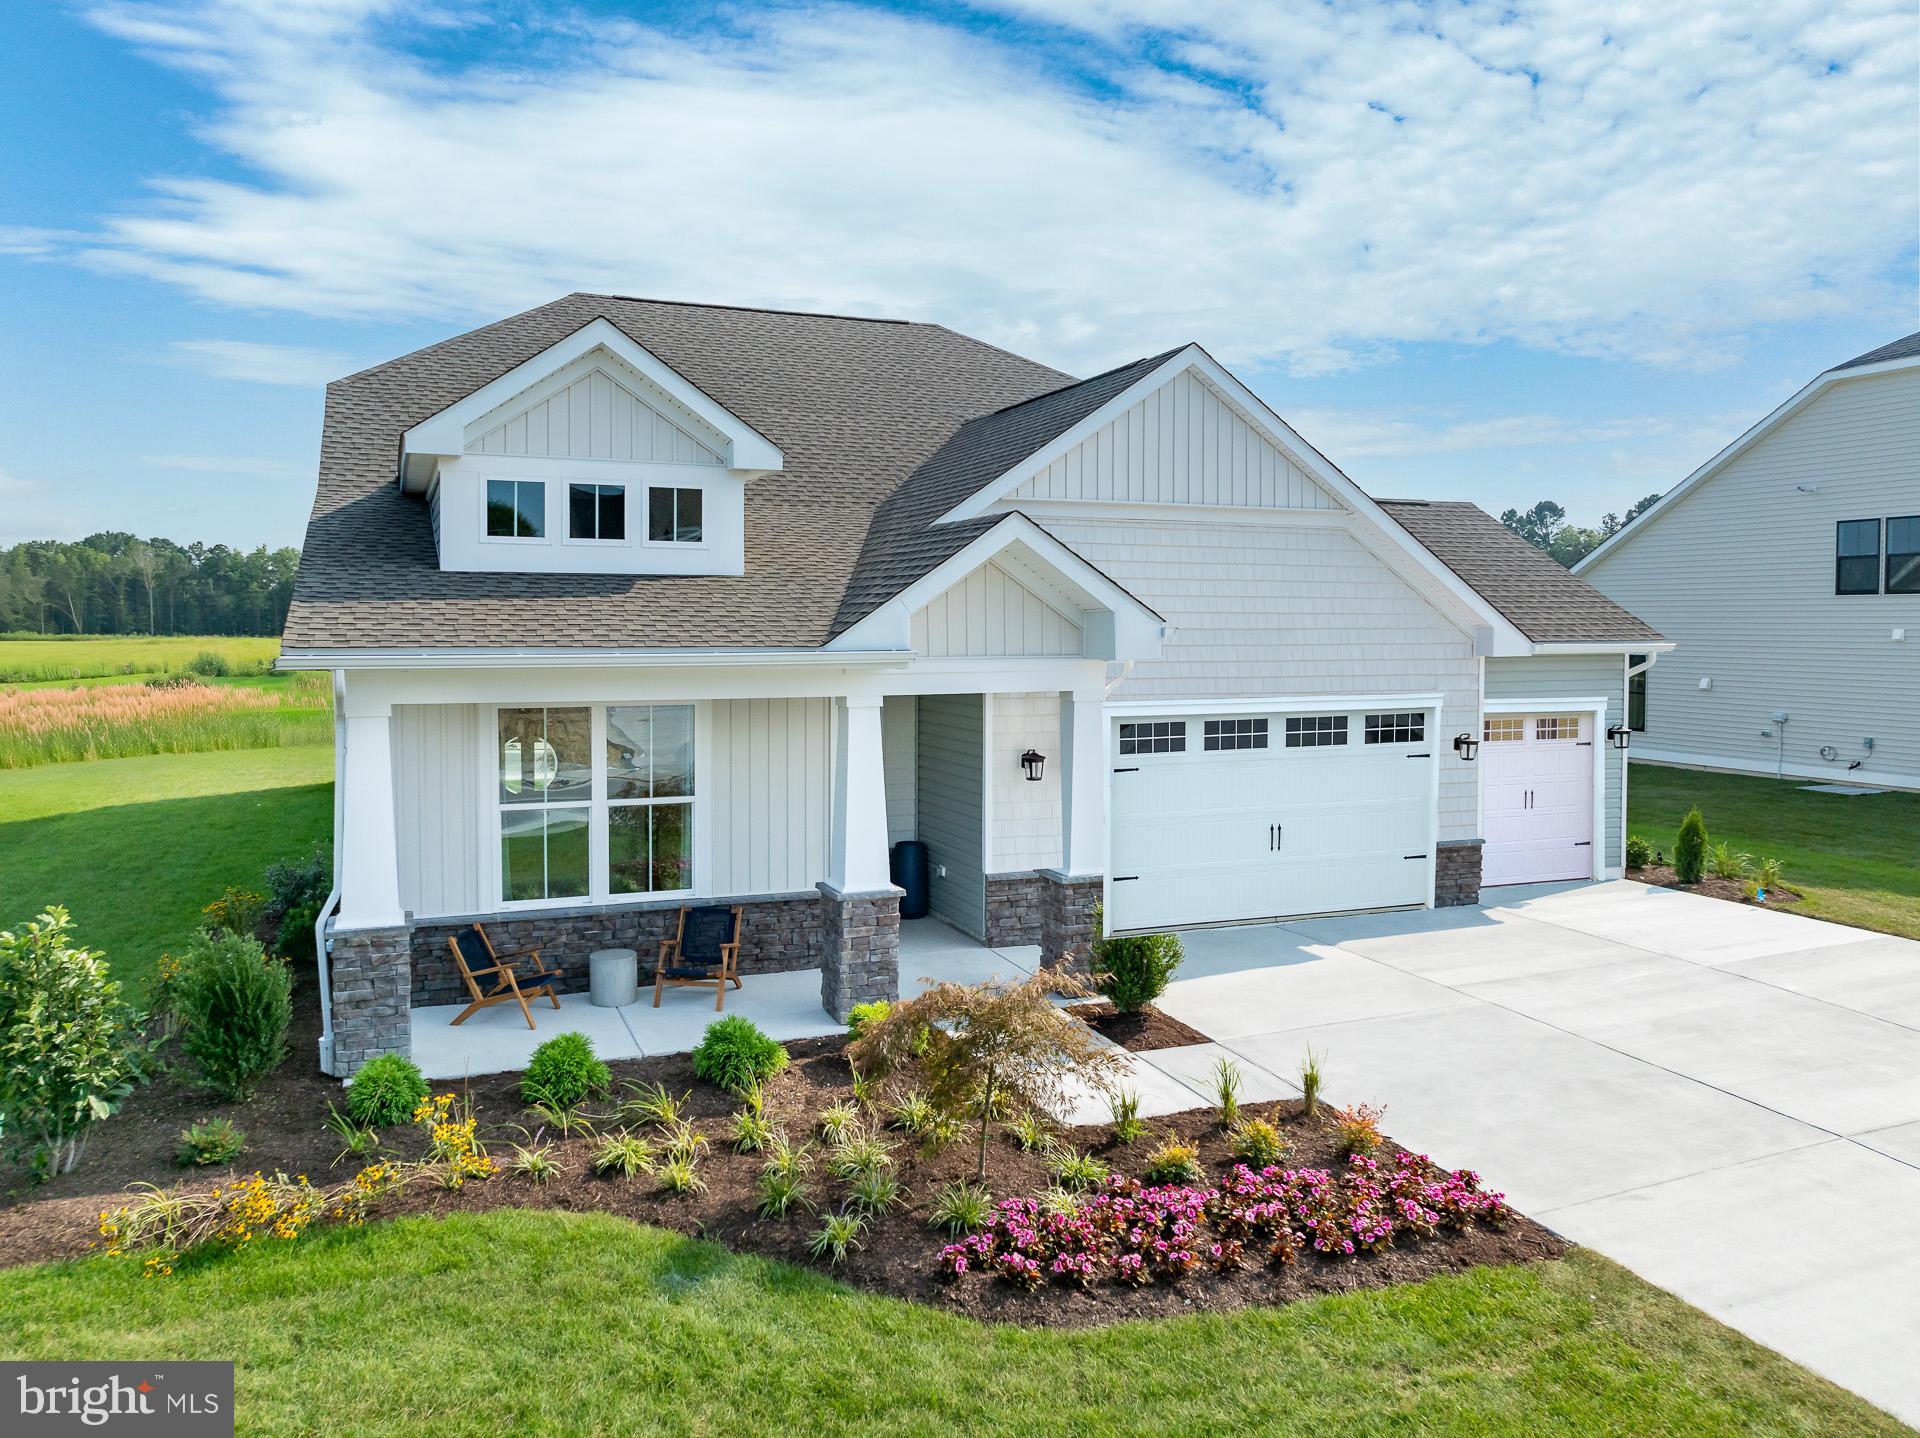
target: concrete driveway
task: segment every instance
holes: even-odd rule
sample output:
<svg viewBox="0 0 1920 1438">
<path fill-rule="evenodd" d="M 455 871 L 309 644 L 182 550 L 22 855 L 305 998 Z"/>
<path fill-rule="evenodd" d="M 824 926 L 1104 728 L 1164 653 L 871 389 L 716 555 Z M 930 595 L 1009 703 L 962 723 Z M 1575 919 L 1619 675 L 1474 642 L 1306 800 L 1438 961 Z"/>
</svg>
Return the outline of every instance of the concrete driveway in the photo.
<svg viewBox="0 0 1920 1438">
<path fill-rule="evenodd" d="M 1474 1167 L 1525 1212 L 1903 1418 L 1920 1425 L 1920 958 L 1920 943 L 1625 882 L 1504 892 L 1485 907 L 1251 926 L 1186 934 L 1188 961 L 1161 1005 L 1252 1065 L 1290 1078 L 1308 1046 L 1321 1053 L 1331 1099 L 1386 1104 L 1388 1133 L 1448 1164 Z"/>
</svg>

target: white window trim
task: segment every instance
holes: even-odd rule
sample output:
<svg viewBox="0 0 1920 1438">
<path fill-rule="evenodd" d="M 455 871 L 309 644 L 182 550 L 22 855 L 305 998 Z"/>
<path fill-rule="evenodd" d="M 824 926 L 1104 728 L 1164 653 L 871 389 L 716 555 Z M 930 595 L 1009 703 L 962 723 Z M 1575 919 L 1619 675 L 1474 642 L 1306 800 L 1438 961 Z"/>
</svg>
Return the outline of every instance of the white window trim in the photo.
<svg viewBox="0 0 1920 1438">
<path fill-rule="evenodd" d="M 661 699 L 536 703 L 501 703 L 484 706 L 486 717 L 481 780 L 488 842 L 483 858 L 482 891 L 489 912 L 518 913 L 574 908 L 636 906 L 702 896 L 710 869 L 709 821 L 710 787 L 704 768 L 710 748 L 709 705 L 698 700 Z M 591 781 L 589 799 L 589 883 L 586 895 L 511 901 L 504 897 L 500 860 L 502 827 L 499 793 L 499 714 L 503 709 L 548 708 L 588 708 L 590 717 Z M 609 800 L 605 760 L 607 708 L 608 707 L 687 707 L 693 710 L 694 790 L 691 800 L 693 885 L 682 890 L 614 894 L 610 889 L 608 827 Z"/>
<path fill-rule="evenodd" d="M 547 480 L 541 477 L 502 474 L 483 477 L 477 487 L 479 543 L 520 547 L 545 546 L 553 544 L 553 492 Z M 537 537 L 525 536 L 495 536 L 488 532 L 489 489 L 492 482 L 508 482 L 516 484 L 540 484 L 542 492 L 543 534 Z"/>
<path fill-rule="evenodd" d="M 567 488 L 561 499 L 566 521 L 561 541 L 564 545 L 608 549 L 629 549 L 634 548 L 631 497 L 634 486 L 625 480 L 619 482 L 568 478 L 562 482 Z M 576 537 L 571 534 L 571 489 L 576 486 L 599 488 L 616 488 L 621 490 L 628 538 L 612 539 Z"/>
<path fill-rule="evenodd" d="M 1534 699 L 1488 699 L 1483 702 L 1483 713 L 1491 715 L 1547 715 L 1576 713 L 1590 719 L 1593 751 L 1592 858 L 1591 878 L 1598 880 L 1619 876 L 1606 858 L 1607 809 L 1605 787 L 1608 744 L 1605 733 L 1609 701 L 1604 697 L 1564 698 L 1547 697 Z M 1624 863 L 1626 762 L 1623 755 L 1622 796 L 1622 858 Z M 1621 722 L 1625 720 L 1623 690 Z M 1529 731 L 1526 742 L 1533 742 L 1534 736 Z"/>
<path fill-rule="evenodd" d="M 709 543 L 706 538 L 709 497 L 705 486 L 699 484 L 657 483 L 650 480 L 644 483 L 645 501 L 643 507 L 640 544 L 645 548 L 669 550 L 676 552 L 701 551 L 707 549 Z M 657 489 L 674 491 L 695 490 L 701 493 L 702 539 L 693 541 L 652 539 L 650 534 L 651 522 L 651 495 Z M 675 523 L 678 527 L 677 497 Z"/>
</svg>

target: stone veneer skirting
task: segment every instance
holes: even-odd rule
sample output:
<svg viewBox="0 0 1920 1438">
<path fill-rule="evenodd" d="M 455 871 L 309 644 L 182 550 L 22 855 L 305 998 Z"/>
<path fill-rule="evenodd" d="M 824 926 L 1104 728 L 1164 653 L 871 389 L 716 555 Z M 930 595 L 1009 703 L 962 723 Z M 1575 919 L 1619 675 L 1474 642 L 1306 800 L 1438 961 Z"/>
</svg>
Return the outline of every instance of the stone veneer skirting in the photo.
<svg viewBox="0 0 1920 1438">
<path fill-rule="evenodd" d="M 427 920 L 413 928 L 411 940 L 411 1003 L 417 1007 L 469 1001 L 447 940 L 454 932 L 477 919 L 500 954 L 513 954 L 537 947 L 547 967 L 561 971 L 563 993 L 588 989 L 590 953 L 605 948 L 631 948 L 637 952 L 642 988 L 650 983 L 660 941 L 673 935 L 682 901 L 607 908 L 575 908 Z M 821 894 L 808 892 L 696 901 L 742 906 L 740 968 L 745 975 L 817 968 L 823 963 L 827 942 Z"/>
<path fill-rule="evenodd" d="M 1029 946 L 1041 944 L 1047 882 L 1037 870 L 988 875 L 985 881 L 986 944 L 993 948 Z"/>
<path fill-rule="evenodd" d="M 1436 907 L 1453 907 L 1474 905 L 1479 902 L 1481 886 L 1483 839 L 1444 841 L 1437 844 L 1436 853 L 1434 902 Z"/>
<path fill-rule="evenodd" d="M 1069 876 L 1054 870 L 1042 870 L 1039 875 L 1042 885 L 1041 963 L 1046 968 L 1065 967 L 1077 972 L 1086 972 L 1090 962 L 1090 948 L 1094 933 L 1094 909 L 1102 900 L 1103 881 L 1101 877 Z"/>
<path fill-rule="evenodd" d="M 899 999 L 900 890 L 892 889 L 868 893 L 842 893 L 822 882 L 819 902 L 824 939 L 824 955 L 820 965 L 822 1006 L 837 1022 L 846 1023 L 854 1005 L 877 1000 L 891 1002 Z"/>
<path fill-rule="evenodd" d="M 410 1054 L 408 929 L 402 927 L 335 932 L 329 960 L 333 1029 L 332 1072 L 348 1078 L 369 1059 L 384 1053 Z"/>
</svg>

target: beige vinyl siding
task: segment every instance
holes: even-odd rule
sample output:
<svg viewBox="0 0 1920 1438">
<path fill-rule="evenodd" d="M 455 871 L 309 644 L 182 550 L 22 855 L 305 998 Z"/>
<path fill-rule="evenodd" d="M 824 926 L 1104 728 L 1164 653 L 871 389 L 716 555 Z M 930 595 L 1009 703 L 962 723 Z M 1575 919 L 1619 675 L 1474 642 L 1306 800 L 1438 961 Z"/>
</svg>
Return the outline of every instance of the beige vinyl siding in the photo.
<svg viewBox="0 0 1920 1438">
<path fill-rule="evenodd" d="M 918 706 L 917 743 L 917 836 L 928 845 L 930 865 L 930 911 L 966 933 L 984 940 L 986 930 L 983 855 L 983 703 L 980 694 L 921 696 Z"/>
<path fill-rule="evenodd" d="M 917 701 L 913 696 L 888 696 L 883 702 L 882 717 L 883 769 L 890 845 L 916 837 Z"/>
<path fill-rule="evenodd" d="M 1241 415 L 1191 370 L 1144 397 L 1021 486 L 1014 497 L 1329 510 L 1343 507 L 1293 460 L 1267 442 Z"/>
<path fill-rule="evenodd" d="M 1538 655 L 1528 658 L 1490 658 L 1486 661 L 1485 696 L 1487 700 L 1542 700 L 1605 697 L 1609 706 L 1593 740 L 1597 745 L 1606 746 L 1606 728 L 1625 723 L 1625 660 L 1621 654 L 1592 655 Z M 1625 754 L 1608 746 L 1604 758 L 1605 851 L 1602 866 L 1616 869 L 1623 863 L 1622 790 Z"/>
<path fill-rule="evenodd" d="M 603 368 L 595 368 L 550 395 L 518 410 L 486 415 L 467 430 L 466 452 L 499 455 L 718 465 L 724 441 L 688 414 L 676 419 L 661 411 L 673 403 L 660 395 L 651 403 Z"/>
<path fill-rule="evenodd" d="M 1083 652 L 1083 634 L 1077 622 L 992 562 L 982 566 L 912 616 L 911 643 L 916 653 L 926 657 L 1076 657 Z"/>
<path fill-rule="evenodd" d="M 987 770 L 992 793 L 990 821 L 992 841 L 987 862 L 992 874 L 1057 867 L 1061 860 L 1060 776 L 1062 767 L 1059 693 L 1050 692 L 994 695 Z M 1046 756 L 1041 781 L 1026 779 L 1019 757 L 1030 748 Z"/>
<path fill-rule="evenodd" d="M 479 705 L 395 705 L 392 712 L 391 735 L 400 903 L 417 918 L 476 913 L 483 905 L 482 862 L 493 820 L 482 809 L 488 711 Z"/>
<path fill-rule="evenodd" d="M 1438 733 L 1432 736 L 1440 762 L 1440 839 L 1478 837 L 1477 775 L 1451 750 L 1450 736 L 1479 728 L 1480 669 L 1471 638 L 1337 524 L 1048 518 L 1044 527 L 1169 620 L 1162 658 L 1140 662 L 1114 693 L 1115 699 L 1439 693 L 1443 700 Z"/>
<path fill-rule="evenodd" d="M 1641 752 L 1770 773 L 1782 757 L 1775 738 L 1762 737 L 1772 712 L 1787 712 L 1784 760 L 1790 771 L 1843 779 L 1849 763 L 1920 786 L 1920 595 L 1835 595 L 1835 527 L 1841 520 L 1920 515 L 1920 368 L 1838 381 L 1675 504 L 1670 511 L 1584 572 L 1583 577 L 1678 643 L 1648 671 L 1646 732 L 1633 740 Z M 1824 760 L 1820 747 L 1833 746 L 1838 758 Z M 1861 742 L 1876 741 L 1870 758 Z"/>
<path fill-rule="evenodd" d="M 826 876 L 829 861 L 831 717 L 829 699 L 717 700 L 710 705 L 710 753 L 696 757 L 697 784 L 706 790 L 712 873 L 700 882 L 703 892 L 722 895 L 807 891 Z"/>
</svg>

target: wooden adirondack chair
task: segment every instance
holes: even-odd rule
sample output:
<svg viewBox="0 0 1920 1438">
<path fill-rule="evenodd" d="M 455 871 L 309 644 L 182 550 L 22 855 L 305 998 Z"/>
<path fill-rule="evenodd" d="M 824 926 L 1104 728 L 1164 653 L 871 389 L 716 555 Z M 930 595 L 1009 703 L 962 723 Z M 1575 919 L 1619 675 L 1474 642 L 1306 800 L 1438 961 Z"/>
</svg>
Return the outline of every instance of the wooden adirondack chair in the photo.
<svg viewBox="0 0 1920 1438">
<path fill-rule="evenodd" d="M 449 936 L 448 941 L 472 1001 L 451 1023 L 455 1027 L 483 1008 L 509 1002 L 518 1004 L 530 1029 L 537 1029 L 527 1002 L 528 997 L 544 992 L 556 1010 L 560 1008 L 557 986 L 560 976 L 545 967 L 537 949 L 503 958 L 496 953 L 483 927 L 476 923 Z M 523 984 L 516 969 L 526 965 L 532 970 Z M 483 990 L 480 980 L 492 978 L 492 986 Z"/>
<path fill-rule="evenodd" d="M 662 940 L 657 963 L 653 1006 L 659 1008 L 664 986 L 714 986 L 716 1011 L 723 1010 L 726 986 L 730 981 L 736 989 L 742 987 L 738 973 L 741 906 L 707 906 L 680 909 L 675 937 Z"/>
</svg>

